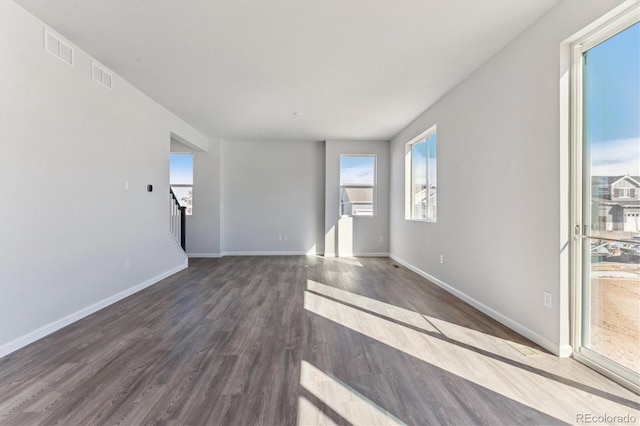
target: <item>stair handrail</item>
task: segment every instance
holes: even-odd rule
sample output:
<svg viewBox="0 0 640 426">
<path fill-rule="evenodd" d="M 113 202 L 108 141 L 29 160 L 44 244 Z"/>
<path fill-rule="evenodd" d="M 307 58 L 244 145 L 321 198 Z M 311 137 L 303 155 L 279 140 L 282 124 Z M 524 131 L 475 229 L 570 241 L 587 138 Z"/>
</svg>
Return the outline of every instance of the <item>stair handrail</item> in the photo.
<svg viewBox="0 0 640 426">
<path fill-rule="evenodd" d="M 171 232 L 176 239 L 184 251 L 186 251 L 186 206 L 182 206 L 178 198 L 170 186 L 170 203 L 171 201 L 170 214 L 171 218 L 170 223 L 170 228 Z"/>
</svg>

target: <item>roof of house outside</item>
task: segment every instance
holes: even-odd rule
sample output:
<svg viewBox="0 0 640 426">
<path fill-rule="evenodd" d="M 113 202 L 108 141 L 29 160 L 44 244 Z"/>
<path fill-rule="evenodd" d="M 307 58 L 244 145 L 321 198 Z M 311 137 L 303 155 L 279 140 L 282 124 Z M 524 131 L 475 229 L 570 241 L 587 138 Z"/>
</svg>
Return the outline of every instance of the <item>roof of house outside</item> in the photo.
<svg viewBox="0 0 640 426">
<path fill-rule="evenodd" d="M 348 187 L 344 187 L 342 193 L 342 201 L 345 202 L 369 203 L 373 203 L 373 191 L 371 190 L 371 186 L 367 187 L 355 187 L 352 186 Z"/>
<path fill-rule="evenodd" d="M 635 181 L 636 183 L 640 183 L 640 176 L 621 175 L 623 176 L 592 176 L 592 186 L 603 186 L 610 185 L 622 179 L 623 178 L 628 177 Z"/>
</svg>

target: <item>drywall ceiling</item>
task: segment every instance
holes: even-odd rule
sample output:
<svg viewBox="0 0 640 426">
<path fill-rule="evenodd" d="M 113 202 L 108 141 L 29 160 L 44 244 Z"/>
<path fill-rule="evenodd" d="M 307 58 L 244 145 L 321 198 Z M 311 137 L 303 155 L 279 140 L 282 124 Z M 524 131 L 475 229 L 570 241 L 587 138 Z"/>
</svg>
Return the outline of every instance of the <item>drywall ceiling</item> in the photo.
<svg viewBox="0 0 640 426">
<path fill-rule="evenodd" d="M 555 4 L 558 0 L 352 1 L 107 1 L 19 1 L 19 3 L 54 29 L 157 101 L 207 135 L 227 139 L 262 140 L 390 139 L 422 112 L 502 48 Z"/>
</svg>

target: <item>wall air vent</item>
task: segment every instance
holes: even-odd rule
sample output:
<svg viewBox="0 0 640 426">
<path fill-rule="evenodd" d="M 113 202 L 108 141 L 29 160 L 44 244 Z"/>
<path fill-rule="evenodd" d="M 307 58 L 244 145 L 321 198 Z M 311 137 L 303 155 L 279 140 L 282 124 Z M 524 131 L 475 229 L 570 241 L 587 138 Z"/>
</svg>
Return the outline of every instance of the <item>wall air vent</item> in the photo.
<svg viewBox="0 0 640 426">
<path fill-rule="evenodd" d="M 74 53 L 73 48 L 59 37 L 48 30 L 46 28 L 44 31 L 44 46 L 45 50 L 58 58 L 62 61 L 71 66 L 74 66 Z"/>
<path fill-rule="evenodd" d="M 112 88 L 112 74 L 105 69 L 99 64 L 93 61 L 92 62 L 92 78 L 96 81 L 100 83 L 110 89 Z"/>
</svg>

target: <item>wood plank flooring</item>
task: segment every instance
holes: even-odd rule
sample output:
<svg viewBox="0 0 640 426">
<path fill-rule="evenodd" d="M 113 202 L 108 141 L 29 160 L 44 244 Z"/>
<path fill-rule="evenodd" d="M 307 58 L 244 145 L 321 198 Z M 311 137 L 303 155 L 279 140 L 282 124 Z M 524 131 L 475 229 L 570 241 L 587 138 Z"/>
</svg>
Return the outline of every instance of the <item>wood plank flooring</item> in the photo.
<svg viewBox="0 0 640 426">
<path fill-rule="evenodd" d="M 579 422 L 578 414 L 632 415 L 640 422 L 640 398 L 573 360 L 557 358 L 387 258 L 334 259 L 318 257 L 227 257 L 220 259 L 192 259 L 188 269 L 14 353 L 0 360 L 0 425 L 64 424 L 159 424 L 205 425 L 378 424 L 454 425 L 477 424 L 562 424 Z"/>
</svg>

